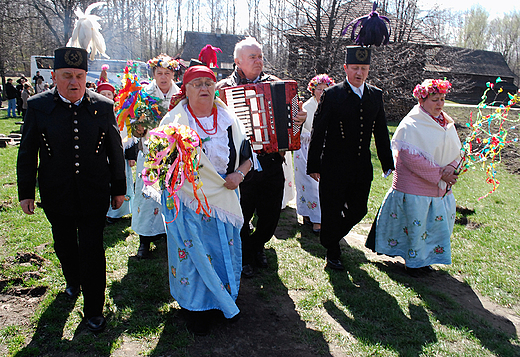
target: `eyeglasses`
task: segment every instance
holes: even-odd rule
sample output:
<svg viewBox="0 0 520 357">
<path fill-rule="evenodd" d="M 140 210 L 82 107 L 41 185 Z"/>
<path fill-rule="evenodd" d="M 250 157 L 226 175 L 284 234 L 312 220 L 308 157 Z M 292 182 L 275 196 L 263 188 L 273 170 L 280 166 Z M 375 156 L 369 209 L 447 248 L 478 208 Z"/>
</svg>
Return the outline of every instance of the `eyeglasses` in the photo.
<svg viewBox="0 0 520 357">
<path fill-rule="evenodd" d="M 187 83 L 189 84 L 194 87 L 194 88 L 199 89 L 202 87 L 210 88 L 214 87 L 216 83 L 212 81 L 194 81 Z"/>
</svg>

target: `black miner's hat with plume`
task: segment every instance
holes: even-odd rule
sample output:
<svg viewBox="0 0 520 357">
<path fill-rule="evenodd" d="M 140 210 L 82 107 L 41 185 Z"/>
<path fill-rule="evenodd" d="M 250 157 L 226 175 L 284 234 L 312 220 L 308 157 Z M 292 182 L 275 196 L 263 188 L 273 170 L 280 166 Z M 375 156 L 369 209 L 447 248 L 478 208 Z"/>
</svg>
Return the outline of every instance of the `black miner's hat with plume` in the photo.
<svg viewBox="0 0 520 357">
<path fill-rule="evenodd" d="M 342 32 L 342 36 L 346 34 L 349 28 L 352 27 L 351 40 L 359 46 L 352 46 L 347 48 L 346 63 L 349 64 L 370 64 L 370 46 L 374 45 L 377 46 L 388 44 L 391 32 L 390 23 L 389 19 L 385 16 L 380 16 L 376 10 L 377 6 L 377 2 L 374 1 L 372 10 L 369 14 L 358 18 L 350 22 Z M 361 50 L 365 54 L 362 56 L 358 55 Z M 359 27 L 359 31 L 356 34 Z"/>
</svg>

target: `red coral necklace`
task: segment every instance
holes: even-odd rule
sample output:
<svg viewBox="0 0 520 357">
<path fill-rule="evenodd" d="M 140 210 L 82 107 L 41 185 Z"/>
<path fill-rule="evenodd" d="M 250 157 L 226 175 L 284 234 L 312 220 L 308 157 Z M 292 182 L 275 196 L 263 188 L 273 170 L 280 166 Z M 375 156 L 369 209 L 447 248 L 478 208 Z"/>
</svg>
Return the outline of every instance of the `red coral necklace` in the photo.
<svg viewBox="0 0 520 357">
<path fill-rule="evenodd" d="M 190 113 L 195 120 L 198 126 L 208 135 L 212 135 L 216 134 L 217 130 L 217 114 L 218 114 L 216 105 L 214 105 L 212 110 L 213 120 L 213 127 L 210 129 L 206 130 L 193 112 L 189 104 L 188 105 L 188 109 Z"/>
</svg>

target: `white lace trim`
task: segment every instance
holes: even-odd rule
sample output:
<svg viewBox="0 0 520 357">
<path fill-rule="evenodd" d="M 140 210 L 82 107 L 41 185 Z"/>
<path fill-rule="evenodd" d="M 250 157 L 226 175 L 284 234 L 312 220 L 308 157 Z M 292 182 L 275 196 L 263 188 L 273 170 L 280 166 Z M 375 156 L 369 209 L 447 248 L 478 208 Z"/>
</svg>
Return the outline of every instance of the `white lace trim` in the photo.
<svg viewBox="0 0 520 357">
<path fill-rule="evenodd" d="M 219 208 L 209 203 L 210 210 L 211 208 L 210 217 L 217 218 L 223 222 L 232 224 L 235 227 L 240 229 L 243 225 L 244 221 L 243 217 L 235 215 L 232 213 L 221 208 Z M 177 193 L 182 203 L 190 209 L 196 211 L 198 207 L 198 203 L 196 199 L 189 197 L 180 190 Z M 198 197 L 202 200 L 204 197 Z"/>
<path fill-rule="evenodd" d="M 217 124 L 217 132 L 213 135 L 207 134 L 198 126 L 185 104 L 184 109 L 188 115 L 189 124 L 191 128 L 195 129 L 203 141 L 202 149 L 219 174 L 223 175 L 226 174 L 229 161 L 230 150 L 229 149 L 229 141 L 227 129 L 233 123 L 233 119 L 225 111 L 218 107 Z M 213 128 L 213 115 L 206 117 L 199 117 L 197 118 L 203 127 L 207 130 Z M 205 141 L 203 140 L 208 138 L 209 136 L 209 140 Z"/>
<path fill-rule="evenodd" d="M 419 155 L 423 157 L 427 160 L 429 161 L 432 166 L 438 166 L 434 159 L 433 155 L 430 154 L 411 144 L 407 142 L 398 140 L 392 140 L 391 142 L 392 152 L 393 150 L 394 162 L 397 155 L 398 151 L 402 150 L 406 150 L 410 152 L 410 154 L 415 155 Z"/>
</svg>

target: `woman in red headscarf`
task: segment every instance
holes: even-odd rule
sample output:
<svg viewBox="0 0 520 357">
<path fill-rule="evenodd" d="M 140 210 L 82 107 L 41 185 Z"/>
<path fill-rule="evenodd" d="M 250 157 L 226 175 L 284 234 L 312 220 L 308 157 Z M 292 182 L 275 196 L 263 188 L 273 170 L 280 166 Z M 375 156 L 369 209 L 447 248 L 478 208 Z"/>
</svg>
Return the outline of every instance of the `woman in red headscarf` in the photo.
<svg viewBox="0 0 520 357">
<path fill-rule="evenodd" d="M 188 329 L 199 335 L 207 334 L 210 326 L 208 313 L 212 310 L 220 310 L 226 318 L 231 319 L 240 312 L 235 302 L 238 295 L 242 265 L 240 230 L 244 222 L 239 201 L 238 187 L 251 167 L 251 153 L 243 125 L 221 100 L 215 97 L 216 78 L 212 70 L 204 66 L 192 66 L 185 72 L 181 91 L 171 99 L 170 112 L 162 119 L 160 126 L 174 122 L 189 126 L 199 134 L 201 141 L 201 154 L 199 175 L 210 208 L 209 216 L 202 213 L 196 213 L 197 202 L 184 191 L 177 191 L 181 202 L 176 219 L 174 210 L 169 210 L 166 203 L 168 192 L 163 193 L 163 214 L 165 218 L 168 244 L 170 292 L 187 314 Z"/>
</svg>

